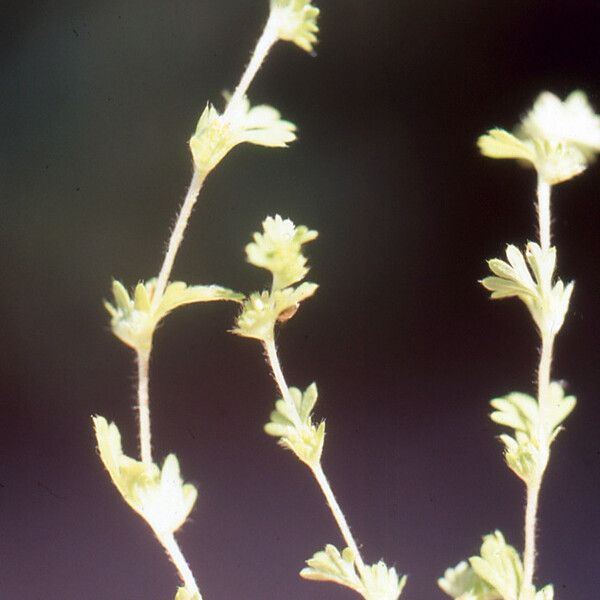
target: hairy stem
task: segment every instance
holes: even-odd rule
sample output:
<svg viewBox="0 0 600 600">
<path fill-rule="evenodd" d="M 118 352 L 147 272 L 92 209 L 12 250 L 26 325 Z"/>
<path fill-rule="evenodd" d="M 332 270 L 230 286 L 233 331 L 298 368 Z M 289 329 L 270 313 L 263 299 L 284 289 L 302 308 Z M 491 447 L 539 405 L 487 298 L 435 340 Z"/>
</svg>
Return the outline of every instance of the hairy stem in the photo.
<svg viewBox="0 0 600 600">
<path fill-rule="evenodd" d="M 150 414 L 149 405 L 149 371 L 150 351 L 137 351 L 138 380 L 137 392 L 139 431 L 139 440 L 141 461 L 146 464 L 152 463 L 151 440 Z"/>
<path fill-rule="evenodd" d="M 250 85 L 272 47 L 278 38 L 273 12 L 271 12 L 263 31 L 257 43 L 251 58 L 240 81 L 233 94 L 224 112 L 224 118 L 227 119 L 230 113 L 238 104 L 246 94 Z"/>
<path fill-rule="evenodd" d="M 551 185 L 540 176 L 538 176 L 537 193 L 537 201 L 538 222 L 540 241 L 540 245 L 543 251 L 549 251 L 551 239 L 551 221 L 550 198 Z"/>
<path fill-rule="evenodd" d="M 523 565 L 524 569 L 522 590 L 524 591 L 533 584 L 535 570 L 536 550 L 536 537 L 538 502 L 545 466 L 545 462 L 534 480 L 527 485 L 527 495 L 525 512 Z M 550 432 L 546 431 L 546 421 L 545 416 L 548 412 L 550 399 L 549 394 L 551 378 L 551 369 L 555 334 L 552 330 L 542 331 L 540 333 L 541 343 L 540 358 L 537 376 L 537 398 L 540 421 L 543 425 L 543 430 L 535 432 L 538 438 L 543 444 L 549 439 Z M 551 215 L 550 200 L 551 186 L 542 177 L 538 177 L 537 194 L 537 202 L 538 223 L 541 249 L 545 254 L 550 250 L 551 232 Z M 542 293 L 546 295 L 551 293 L 552 281 L 541 281 Z"/>
<path fill-rule="evenodd" d="M 273 376 L 282 396 L 283 399 L 291 410 L 291 413 L 294 418 L 294 425 L 299 426 L 301 423 L 295 403 L 291 395 L 282 370 L 274 341 L 270 340 L 264 343 L 264 346 L 268 362 L 271 368 Z"/>
<path fill-rule="evenodd" d="M 201 173 L 195 168 L 189 188 L 177 218 L 170 237 L 164 259 L 158 277 L 152 300 L 152 310 L 156 309 L 161 301 L 171 273 L 177 253 L 183 239 L 191 213 L 196 202 L 201 188 L 208 173 Z"/>
<path fill-rule="evenodd" d="M 317 466 L 311 469 L 326 499 L 328 505 L 338 526 L 346 544 L 352 551 L 354 555 L 357 568 L 361 576 L 364 574 L 365 566 L 357 545 L 351 532 L 343 512 L 340 507 L 334 495 L 328 480 L 324 472 L 320 463 Z"/>
<path fill-rule="evenodd" d="M 360 575 L 362 576 L 365 570 L 365 566 L 356 543 L 354 539 L 342 510 L 334 495 L 328 480 L 324 472 L 320 463 L 315 466 L 309 465 L 311 470 L 323 493 L 330 509 L 344 539 L 346 544 L 352 551 L 354 555 L 356 565 Z M 264 343 L 267 358 L 277 385 L 284 400 L 291 410 L 295 422 L 300 425 L 300 418 L 296 406 L 290 393 L 281 368 L 274 341 L 271 340 Z"/>
<path fill-rule="evenodd" d="M 189 593 L 198 595 L 199 600 L 203 600 L 197 584 L 190 568 L 173 534 L 172 533 L 162 534 L 157 534 L 157 538 L 163 546 L 168 556 L 175 566 L 184 585 Z"/>
<path fill-rule="evenodd" d="M 524 527 L 525 541 L 523 556 L 523 563 L 524 567 L 522 591 L 532 585 L 535 566 L 536 552 L 536 536 L 537 514 L 539 494 L 541 486 L 541 477 L 527 486 L 527 494 L 525 516 L 525 523 Z"/>
</svg>

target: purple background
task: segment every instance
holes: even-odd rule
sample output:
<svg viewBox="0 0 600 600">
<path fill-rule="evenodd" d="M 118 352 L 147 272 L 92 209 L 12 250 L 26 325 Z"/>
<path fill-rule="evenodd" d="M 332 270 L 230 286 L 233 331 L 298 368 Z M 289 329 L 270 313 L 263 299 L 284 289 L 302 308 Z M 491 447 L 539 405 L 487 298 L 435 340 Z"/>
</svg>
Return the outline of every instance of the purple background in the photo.
<svg viewBox="0 0 600 600">
<path fill-rule="evenodd" d="M 207 182 L 173 274 L 191 283 L 219 283 L 247 292 L 266 284 L 265 275 L 244 263 L 243 246 L 267 214 L 280 213 L 321 232 L 310 248 L 312 277 L 322 288 L 278 335 L 282 360 L 290 384 L 304 387 L 315 380 L 321 392 L 316 414 L 328 420 L 324 467 L 369 562 L 382 558 L 409 575 L 406 600 L 443 598 L 434 581 L 448 567 L 478 550 L 481 535 L 498 528 L 520 549 L 524 487 L 503 465 L 497 427 L 488 420 L 488 399 L 514 390 L 533 391 L 538 341 L 526 311 L 515 300 L 492 304 L 476 281 L 487 273 L 484 259 L 501 255 L 506 242 L 521 244 L 534 237 L 533 172 L 478 156 L 475 138 L 492 125 L 511 127 L 543 88 L 562 95 L 581 86 L 600 110 L 599 1 L 374 1 L 322 2 L 321 39 L 316 60 L 290 45 L 278 44 L 251 90 L 253 101 L 271 103 L 300 125 L 299 141 L 285 152 L 246 146 L 234 150 Z M 187 140 L 207 99 L 220 102 L 220 90 L 234 86 L 266 16 L 267 1 L 149 0 L 64 2 L 3 2 L 0 7 L 1 240 L 0 483 L 0 597 L 24 600 L 163 600 L 173 598 L 178 578 L 144 523 L 122 502 L 96 457 L 90 415 L 99 413 L 119 424 L 128 453 L 136 452 L 132 354 L 111 336 L 101 299 L 108 296 L 112 275 L 130 284 L 156 273 L 169 226 L 191 175 Z M 304 560 L 326 544 L 342 541 L 308 471 L 261 431 L 276 394 L 257 343 L 229 335 L 236 309 L 228 305 L 195 305 L 170 316 L 156 336 L 151 388 L 155 456 L 178 453 L 185 477 L 199 486 L 198 506 L 179 537 L 206 599 L 341 599 L 354 597 L 351 591 L 298 578 Z M 570 317 L 557 343 L 555 377 L 566 380 L 580 402 L 556 444 L 542 494 L 538 583 L 555 583 L 560 600 L 596 600 L 600 577 L 600 320 L 599 167 L 556 189 L 553 200 L 560 275 L 577 280 Z"/>
</svg>

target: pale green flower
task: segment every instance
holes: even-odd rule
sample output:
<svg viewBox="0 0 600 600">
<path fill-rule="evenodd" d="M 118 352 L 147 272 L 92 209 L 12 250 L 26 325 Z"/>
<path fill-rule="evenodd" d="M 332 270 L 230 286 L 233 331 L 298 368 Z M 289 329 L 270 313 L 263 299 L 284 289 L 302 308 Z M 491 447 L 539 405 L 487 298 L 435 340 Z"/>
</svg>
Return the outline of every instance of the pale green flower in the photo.
<svg viewBox="0 0 600 600">
<path fill-rule="evenodd" d="M 260 105 L 251 107 L 248 99 L 244 97 L 241 101 L 229 107 L 226 114 L 221 114 L 209 103 L 199 119 L 195 133 L 189 141 L 196 169 L 203 173 L 208 173 L 218 164 L 233 147 L 244 142 L 270 147 L 285 147 L 296 139 L 296 126 L 291 122 L 281 119 L 281 114 L 273 107 L 266 105 Z"/>
<path fill-rule="evenodd" d="M 295 410 L 290 407 L 284 399 L 276 400 L 275 409 L 270 416 L 270 421 L 264 428 L 267 434 L 280 438 L 279 443 L 284 447 L 293 451 L 299 459 L 311 467 L 315 467 L 319 464 L 323 448 L 325 433 L 325 422 L 323 421 L 317 426 L 313 425 L 312 412 L 318 397 L 316 384 L 312 383 L 303 394 L 299 389 L 293 387 L 288 390 L 294 402 Z"/>
<path fill-rule="evenodd" d="M 317 284 L 305 282 L 296 288 L 290 287 L 270 293 L 266 291 L 261 293 L 255 292 L 244 302 L 242 311 L 236 321 L 236 326 L 232 332 L 243 337 L 255 338 L 266 342 L 274 339 L 274 329 L 277 322 L 285 321 L 292 317 L 299 307 L 300 302 L 313 295 L 318 288 Z"/>
<path fill-rule="evenodd" d="M 359 576 L 356 567 L 354 554 L 350 548 L 346 548 L 340 553 L 335 546 L 328 544 L 323 551 L 319 551 L 310 559 L 306 561 L 308 566 L 301 571 L 300 575 L 306 579 L 318 581 L 329 581 L 352 589 L 361 595 L 366 600 L 398 600 L 406 582 L 406 576 L 400 578 L 394 568 L 388 568 L 383 561 L 365 567 L 364 576 Z"/>
<path fill-rule="evenodd" d="M 274 217 L 267 217 L 263 223 L 263 233 L 254 233 L 253 237 L 254 241 L 245 247 L 248 262 L 256 266 L 271 271 L 273 278 L 272 290 L 283 289 L 303 279 L 309 271 L 306 266 L 307 260 L 302 254 L 302 245 L 317 238 L 318 233 L 303 226 L 296 227 L 292 221 L 288 219 L 283 220 L 279 214 Z"/>
<path fill-rule="evenodd" d="M 271 17 L 275 23 L 277 34 L 280 39 L 293 42 L 301 48 L 309 53 L 313 51 L 313 47 L 317 40 L 316 34 L 319 30 L 316 22 L 320 11 L 307 0 L 271 0 Z"/>
<path fill-rule="evenodd" d="M 103 417 L 98 416 L 93 418 L 100 457 L 110 475 L 113 482 L 127 503 L 144 518 L 158 535 L 171 534 L 181 527 L 191 512 L 197 497 L 197 490 L 193 485 L 183 483 L 180 475 L 179 464 L 175 455 L 171 454 L 165 459 L 162 470 L 154 463 L 143 463 L 125 455 L 122 450 L 120 432 L 114 423 L 109 424 Z"/>
<path fill-rule="evenodd" d="M 569 95 L 565 101 L 561 101 L 557 96 L 549 92 L 544 92 L 539 95 L 532 109 L 523 120 L 519 132 L 521 137 L 544 140 L 549 142 L 570 144 L 580 150 L 585 156 L 587 160 L 593 159 L 594 155 L 600 152 L 600 118 L 591 107 L 584 92 L 577 90 Z"/>
<path fill-rule="evenodd" d="M 153 334 L 158 324 L 167 314 L 180 306 L 192 303 L 225 300 L 241 302 L 245 296 L 228 289 L 216 285 L 206 286 L 188 286 L 183 282 L 175 282 L 168 284 L 161 300 L 156 309 L 152 309 L 152 302 L 156 280 L 152 279 L 144 283 L 138 283 L 132 298 L 121 283 L 115 280 L 112 287 L 115 305 L 105 301 L 105 307 L 111 316 L 111 325 L 113 333 L 126 344 L 139 351 L 147 352 L 151 349 Z"/>
<path fill-rule="evenodd" d="M 531 163 L 536 169 L 541 178 L 550 184 L 556 184 L 569 179 L 581 173 L 600 150 L 600 117 L 593 112 L 584 93 L 576 90 L 563 102 L 553 94 L 546 92 L 540 94 L 533 107 L 518 127 L 515 135 L 501 129 L 493 129 L 479 138 L 478 143 L 482 154 L 494 158 L 513 158 Z"/>
<path fill-rule="evenodd" d="M 484 287 L 492 292 L 491 299 L 518 297 L 527 307 L 540 331 L 556 334 L 561 328 L 569 306 L 574 284 L 572 282 L 565 286 L 560 279 L 553 283 L 556 261 L 556 251 L 554 247 L 545 252 L 536 243 L 528 242 L 525 256 L 513 245 L 508 245 L 506 251 L 508 262 L 497 259 L 488 260 L 488 265 L 494 276 L 484 278 L 481 282 Z"/>
</svg>

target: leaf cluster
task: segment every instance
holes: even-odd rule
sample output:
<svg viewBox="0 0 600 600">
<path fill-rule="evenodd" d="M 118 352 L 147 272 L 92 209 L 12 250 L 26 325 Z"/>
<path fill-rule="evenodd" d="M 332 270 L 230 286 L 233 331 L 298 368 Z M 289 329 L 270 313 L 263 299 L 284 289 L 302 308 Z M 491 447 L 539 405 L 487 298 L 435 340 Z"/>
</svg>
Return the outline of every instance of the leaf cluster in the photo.
<svg viewBox="0 0 600 600">
<path fill-rule="evenodd" d="M 181 527 L 191 512 L 197 497 L 197 490 L 191 483 L 184 484 L 180 475 L 179 464 L 175 454 L 169 454 L 165 460 L 162 469 L 154 463 L 145 463 L 134 459 L 124 454 L 122 450 L 120 432 L 114 423 L 108 423 L 104 417 L 96 416 L 93 420 L 100 457 L 114 484 L 124 499 L 151 527 L 159 536 L 173 533 Z"/>
<path fill-rule="evenodd" d="M 296 227 L 291 220 L 276 216 L 267 218 L 263 223 L 263 233 L 255 233 L 252 242 L 245 247 L 248 262 L 271 273 L 272 283 L 270 291 L 255 292 L 244 302 L 242 311 L 238 317 L 233 332 L 238 335 L 257 339 L 266 342 L 274 340 L 275 323 L 289 320 L 294 315 L 302 301 L 314 294 L 318 287 L 315 283 L 304 282 L 297 286 L 292 285 L 300 282 L 308 272 L 306 257 L 302 253 L 302 245 L 317 238 L 317 232 L 309 230 L 303 226 Z"/>
<path fill-rule="evenodd" d="M 526 483 L 533 483 L 541 477 L 547 465 L 551 445 L 562 428 L 561 425 L 577 404 L 574 396 L 565 396 L 563 386 L 558 382 L 552 382 L 548 389 L 548 403 L 542 408 L 534 398 L 524 393 L 514 392 L 500 398 L 492 399 L 491 406 L 495 409 L 489 417 L 496 423 L 514 429 L 513 436 L 506 434 L 499 436 L 505 447 L 505 459 L 510 469 Z"/>
<path fill-rule="evenodd" d="M 511 546 L 507 544 L 503 535 L 499 530 L 484 537 L 479 556 L 470 557 L 469 562 L 462 561 L 456 567 L 446 570 L 444 576 L 438 580 L 439 587 L 447 594 L 456 600 L 553 600 L 553 588 L 550 584 L 538 591 L 532 586 L 527 589 L 523 590 L 523 566 L 518 552 Z"/>
<path fill-rule="evenodd" d="M 325 421 L 320 422 L 317 427 L 313 422 L 312 412 L 318 398 L 317 386 L 314 382 L 303 393 L 297 388 L 289 388 L 289 395 L 295 406 L 291 406 L 285 399 L 276 400 L 275 409 L 271 414 L 269 423 L 265 425 L 265 433 L 280 438 L 279 443 L 284 447 L 294 452 L 298 458 L 312 468 L 316 467 L 320 463 L 325 437 Z"/>
<path fill-rule="evenodd" d="M 299 574 L 306 579 L 318 581 L 329 581 L 352 589 L 358 593 L 366 600 L 397 600 L 401 594 L 406 583 L 406 576 L 400 577 L 394 567 L 388 568 L 384 562 L 380 561 L 374 565 L 366 566 L 359 572 L 353 551 L 349 548 L 345 548 L 341 553 L 334 545 L 328 544 L 323 551 L 319 551 L 310 559 L 306 561 L 307 565 Z"/>
<path fill-rule="evenodd" d="M 517 297 L 524 303 L 541 332 L 555 334 L 560 330 L 567 312 L 574 285 L 572 281 L 566 285 L 559 279 L 553 284 L 553 279 L 556 266 L 556 250 L 553 246 L 546 252 L 537 244 L 529 241 L 524 257 L 521 251 L 514 245 L 508 245 L 506 249 L 507 262 L 500 259 L 490 259 L 487 264 L 494 275 L 484 278 L 481 282 L 484 287 L 492 292 L 491 299 Z"/>
</svg>

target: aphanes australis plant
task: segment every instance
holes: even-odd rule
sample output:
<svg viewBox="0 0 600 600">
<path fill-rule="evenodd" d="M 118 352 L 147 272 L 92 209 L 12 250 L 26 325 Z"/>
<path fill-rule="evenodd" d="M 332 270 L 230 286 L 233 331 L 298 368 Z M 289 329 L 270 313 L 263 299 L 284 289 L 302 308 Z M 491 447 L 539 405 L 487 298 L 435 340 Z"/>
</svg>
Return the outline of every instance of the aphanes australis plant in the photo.
<svg viewBox="0 0 600 600">
<path fill-rule="evenodd" d="M 309 53 L 316 42 L 318 9 L 308 0 L 271 0 L 269 16 L 246 70 L 221 113 L 208 102 L 190 142 L 193 167 L 191 183 L 171 233 L 159 275 L 139 282 L 130 292 L 120 281 L 113 281 L 113 302 L 105 302 L 114 335 L 134 351 L 137 365 L 137 401 L 140 459 L 124 454 L 118 427 L 100 415 L 93 418 L 100 457 L 123 500 L 146 521 L 176 568 L 182 584 L 174 600 L 202 600 L 199 585 L 174 536 L 192 512 L 198 496 L 195 486 L 183 482 L 177 457 L 170 453 L 159 466 L 152 455 L 149 377 L 154 333 L 167 314 L 186 304 L 225 300 L 241 305 L 232 333 L 260 342 L 279 393 L 265 431 L 309 468 L 344 538 L 342 547 L 329 543 L 307 560 L 300 574 L 308 580 L 329 581 L 349 588 L 367 600 L 399 600 L 407 579 L 383 561 L 366 563 L 323 469 L 321 458 L 325 443 L 325 422 L 313 416 L 318 394 L 315 382 L 303 389 L 288 386 L 278 357 L 275 333 L 280 323 L 291 320 L 303 302 L 312 296 L 319 286 L 304 280 L 309 271 L 302 247 L 316 238 L 318 233 L 279 216 L 267 217 L 246 248 L 247 262 L 270 273 L 270 287 L 248 296 L 219 285 L 191 285 L 171 278 L 175 260 L 203 182 L 230 150 L 243 142 L 271 147 L 283 147 L 295 140 L 296 126 L 269 105 L 252 106 L 247 97 L 248 88 L 271 48 L 278 40 L 290 41 Z M 550 457 L 550 448 L 576 402 L 551 375 L 553 344 L 567 313 L 574 285 L 556 278 L 557 249 L 551 245 L 550 193 L 552 186 L 580 174 L 600 149 L 600 118 L 593 113 L 584 94 L 576 91 L 563 102 L 549 92 L 541 95 L 514 135 L 498 128 L 479 138 L 482 154 L 497 158 L 514 158 L 535 168 L 538 177 L 537 198 L 539 241 L 527 243 L 524 252 L 514 245 L 506 246 L 506 260 L 489 260 L 490 275 L 481 282 L 494 299 L 517 297 L 525 304 L 540 335 L 541 344 L 536 396 L 517 392 L 492 400 L 492 420 L 512 431 L 501 435 L 508 467 L 524 482 L 526 491 L 524 551 L 522 557 L 498 531 L 484 537 L 480 553 L 448 570 L 438 583 L 445 592 L 457 600 L 554 600 L 553 585 L 536 588 L 535 575 L 537 505 L 543 477 Z"/>
<path fill-rule="evenodd" d="M 311 54 L 316 41 L 318 9 L 306 0 L 271 0 L 269 17 L 242 78 L 232 95 L 225 94 L 227 102 L 222 114 L 208 102 L 190 142 L 194 168 L 190 186 L 173 228 L 158 276 L 138 283 L 131 292 L 119 281 L 112 282 L 113 302 L 105 302 L 113 333 L 135 352 L 137 364 L 137 401 L 140 459 L 127 456 L 123 451 L 118 426 L 99 415 L 93 418 L 100 457 L 114 484 L 128 505 L 147 522 L 176 568 L 183 585 L 177 591 L 176 600 L 203 600 L 198 583 L 175 538 L 175 534 L 191 513 L 198 495 L 195 486 L 183 482 L 176 454 L 169 454 L 161 466 L 154 461 L 151 440 L 151 417 L 149 397 L 149 370 L 154 334 L 159 323 L 171 312 L 184 305 L 212 301 L 229 301 L 243 304 L 233 332 L 241 336 L 256 338 L 263 344 L 282 398 L 276 402 L 274 411 L 265 429 L 309 467 L 320 487 L 340 529 L 347 547 L 340 551 L 331 544 L 307 561 L 308 565 L 301 573 L 306 579 L 327 580 L 352 588 L 368 600 L 397 600 L 406 581 L 381 561 L 371 566 L 365 564 L 321 466 L 320 459 L 325 437 L 325 423 L 313 424 L 313 408 L 317 398 L 317 388 L 313 383 L 304 392 L 287 386 L 277 356 L 274 334 L 276 324 L 292 318 L 300 303 L 317 291 L 316 283 L 302 282 L 308 270 L 300 247 L 316 237 L 317 233 L 277 215 L 264 220 L 263 229 L 246 248 L 247 261 L 272 273 L 272 284 L 269 290 L 245 296 L 228 288 L 216 285 L 192 285 L 171 279 L 172 269 L 193 208 L 205 179 L 232 148 L 243 142 L 272 147 L 284 147 L 295 139 L 296 125 L 282 118 L 277 110 L 267 105 L 252 106 L 246 96 L 249 86 L 272 46 L 279 40 L 288 40 Z"/>
<path fill-rule="evenodd" d="M 564 323 L 574 286 L 573 282 L 566 283 L 556 276 L 557 248 L 551 242 L 551 191 L 553 186 L 581 174 L 600 150 L 600 117 L 593 112 L 584 93 L 576 90 L 563 101 L 550 92 L 541 93 L 514 133 L 495 128 L 479 138 L 478 145 L 483 155 L 495 158 L 511 158 L 533 167 L 537 174 L 537 224 L 539 240 L 526 243 L 524 251 L 510 243 L 506 248 L 506 258 L 487 261 L 492 274 L 480 282 L 491 294 L 492 299 L 517 298 L 525 305 L 539 334 L 540 354 L 535 395 L 515 392 L 493 399 L 490 419 L 510 431 L 501 435 L 506 465 L 524 482 L 526 493 L 524 527 L 524 547 L 522 555 L 507 542 L 499 530 L 485 536 L 479 554 L 446 571 L 438 583 L 446 593 L 457 600 L 553 600 L 555 591 L 551 583 L 539 588 L 535 581 L 536 544 L 538 532 L 538 501 L 553 442 L 563 428 L 562 424 L 576 405 L 575 397 L 567 394 L 561 382 L 552 380 L 551 371 L 555 340 Z"/>
</svg>

